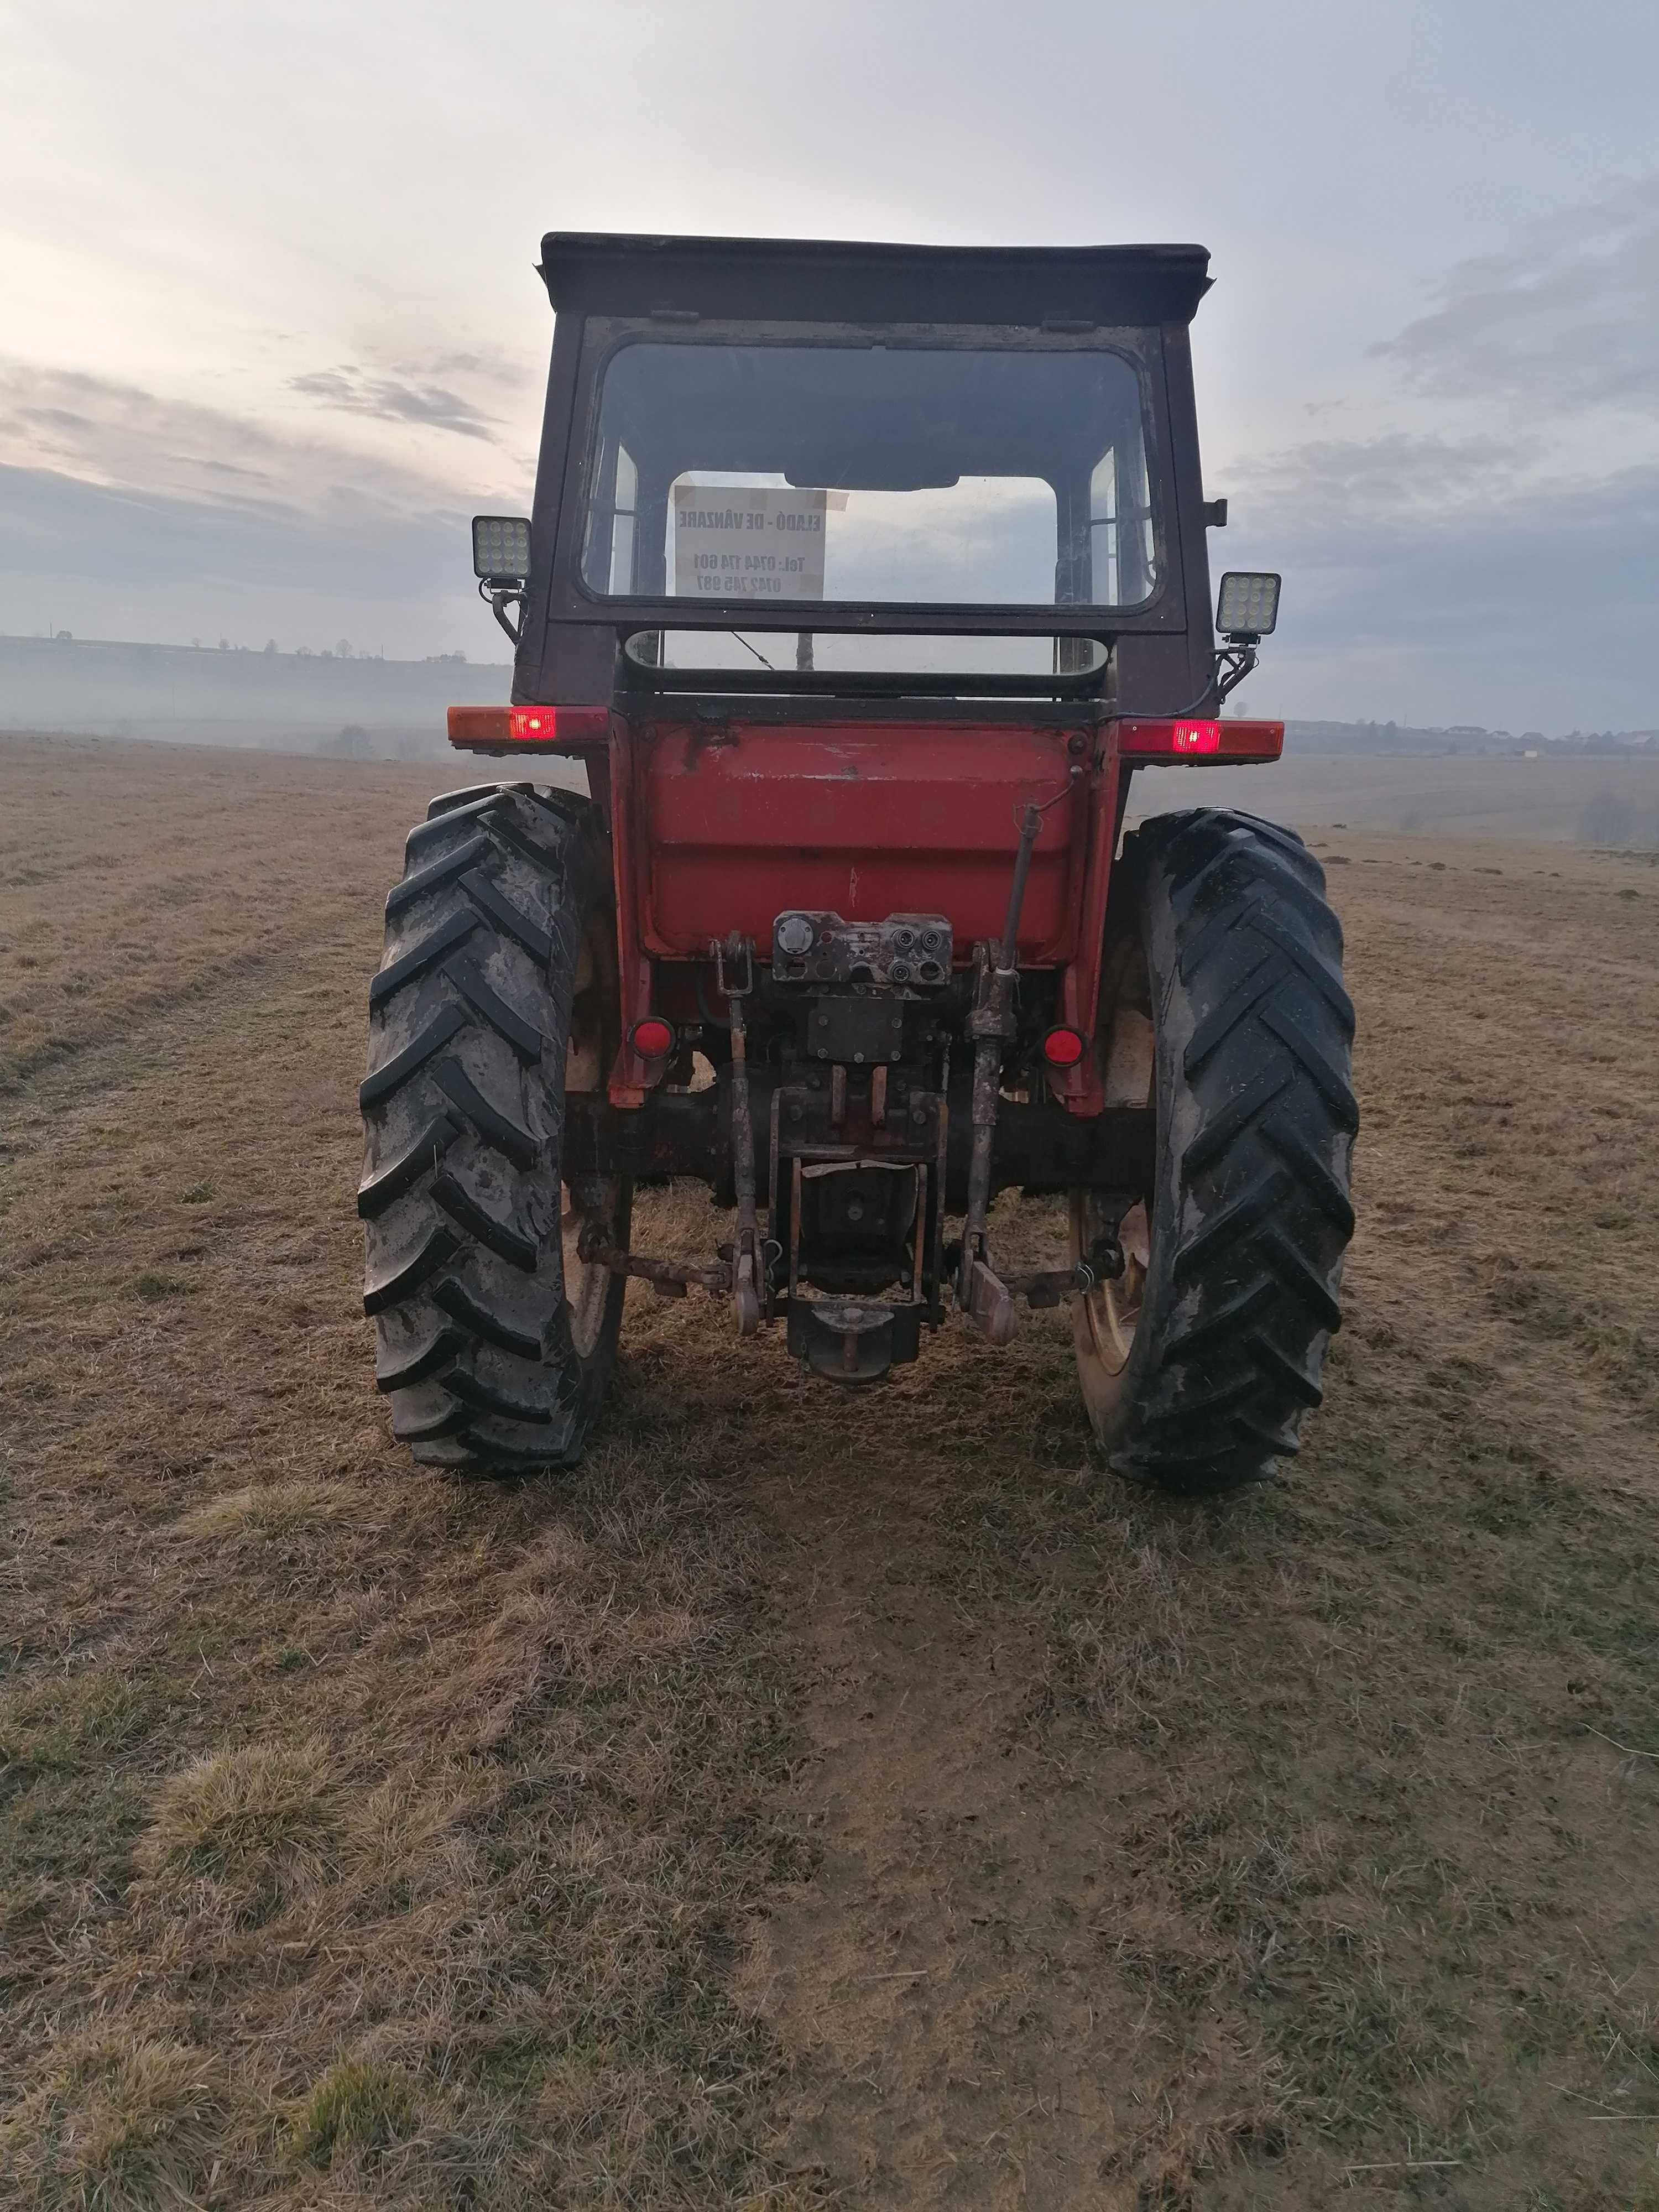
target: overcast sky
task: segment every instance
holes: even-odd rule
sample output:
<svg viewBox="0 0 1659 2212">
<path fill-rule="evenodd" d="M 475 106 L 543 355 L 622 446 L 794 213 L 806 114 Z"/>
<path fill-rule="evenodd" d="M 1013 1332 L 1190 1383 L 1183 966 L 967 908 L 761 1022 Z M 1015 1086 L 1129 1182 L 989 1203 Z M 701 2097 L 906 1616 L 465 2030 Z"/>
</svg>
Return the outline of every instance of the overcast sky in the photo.
<svg viewBox="0 0 1659 2212">
<path fill-rule="evenodd" d="M 1216 283 L 1194 330 L 1207 489 L 1231 500 L 1225 564 L 1285 570 L 1282 629 L 1248 693 L 1253 711 L 1564 729 L 1659 724 L 1659 8 L 1644 0 L 1392 0 L 1388 8 L 1310 0 L 599 0 L 464 6 L 269 0 L 0 0 L 0 632 L 311 644 L 495 658 L 503 642 L 471 593 L 465 519 L 473 507 L 526 509 L 551 316 L 532 265 L 547 228 L 827 235 L 975 244 L 1195 240 L 1211 247 Z"/>
</svg>

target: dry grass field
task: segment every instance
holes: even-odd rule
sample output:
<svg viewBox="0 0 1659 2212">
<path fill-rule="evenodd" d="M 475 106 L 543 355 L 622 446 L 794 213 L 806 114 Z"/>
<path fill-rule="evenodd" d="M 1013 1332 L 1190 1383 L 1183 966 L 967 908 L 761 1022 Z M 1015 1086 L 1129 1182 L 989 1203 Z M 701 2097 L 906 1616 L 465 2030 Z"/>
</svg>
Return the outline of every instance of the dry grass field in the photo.
<svg viewBox="0 0 1659 2212">
<path fill-rule="evenodd" d="M 1306 750 L 1292 742 L 1283 761 L 1258 781 L 1259 773 L 1242 772 L 1235 779 L 1242 790 L 1273 791 L 1268 811 L 1300 826 L 1332 825 L 1372 831 L 1538 842 L 1575 842 L 1584 833 L 1586 809 L 1598 800 L 1627 825 L 1614 839 L 1632 846 L 1659 848 L 1659 754 L 1571 757 L 1469 757 Z M 1144 771 L 1136 787 L 1137 801 L 1152 811 L 1190 805 L 1188 769 Z M 1252 806 L 1267 803 L 1243 796 L 1234 803 Z M 1586 842 L 1613 842 L 1597 830 Z"/>
<path fill-rule="evenodd" d="M 1473 2212 L 1659 2212 L 1658 1601 L 1659 867 L 1559 848 L 1322 831 L 1361 1018 L 1360 1228 L 1326 1405 L 1278 1487 L 1221 1508 L 1176 1510 L 1132 1493 L 1092 1464 L 1060 1319 L 1037 1316 L 1006 1355 L 951 1331 L 878 1393 L 801 1389 L 780 1346 L 738 1344 L 707 1302 L 660 1304 L 636 1285 L 618 1390 L 599 1448 L 578 1475 L 495 1489 L 416 1474 L 390 1446 L 358 1300 L 356 1102 L 380 903 L 429 773 L 126 744 L 0 741 L 0 2205 L 126 2212 L 217 2208 L 1037 2207 L 1150 2212 L 1440 2205 Z M 653 1244 L 707 1243 L 719 1218 L 679 1192 L 641 1209 Z M 1004 1233 L 1040 1245 L 1053 1217 L 1005 1201 Z M 1291 814 L 1258 774 L 1243 803 Z"/>
</svg>

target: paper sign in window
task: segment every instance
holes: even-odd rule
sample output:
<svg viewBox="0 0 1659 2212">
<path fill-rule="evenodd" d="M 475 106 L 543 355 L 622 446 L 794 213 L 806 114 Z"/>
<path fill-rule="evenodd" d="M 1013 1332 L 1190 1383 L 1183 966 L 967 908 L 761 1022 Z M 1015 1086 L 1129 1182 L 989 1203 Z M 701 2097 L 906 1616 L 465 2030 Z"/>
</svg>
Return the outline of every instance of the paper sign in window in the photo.
<svg viewBox="0 0 1659 2212">
<path fill-rule="evenodd" d="M 737 489 L 681 481 L 673 485 L 674 596 L 739 599 L 821 600 L 824 593 L 827 495 L 823 489 Z"/>
</svg>

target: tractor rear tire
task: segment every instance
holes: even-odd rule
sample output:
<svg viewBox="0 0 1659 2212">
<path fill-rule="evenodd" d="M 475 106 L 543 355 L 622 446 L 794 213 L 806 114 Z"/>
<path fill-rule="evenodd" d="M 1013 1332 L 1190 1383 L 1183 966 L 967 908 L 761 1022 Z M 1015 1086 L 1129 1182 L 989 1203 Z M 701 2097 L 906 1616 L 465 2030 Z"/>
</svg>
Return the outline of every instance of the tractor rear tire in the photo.
<svg viewBox="0 0 1659 2212">
<path fill-rule="evenodd" d="M 1341 979 L 1341 927 L 1325 900 L 1323 871 L 1293 832 L 1245 814 L 1206 808 L 1152 818 L 1127 837 L 1112 881 L 1098 1042 L 1108 1104 L 1155 1108 L 1158 1139 L 1152 1187 L 1121 1224 L 1125 1273 L 1074 1304 L 1079 1375 L 1092 1425 L 1113 1468 L 1132 1479 L 1185 1496 L 1219 1492 L 1271 1478 L 1273 1462 L 1297 1452 L 1301 1415 L 1321 1402 L 1322 1354 L 1339 1324 L 1341 1262 L 1355 1223 L 1349 1193 L 1351 1148 L 1358 1125 L 1350 1066 L 1354 1013 Z M 1084 1257 L 1109 1223 L 1097 1218 L 1101 1201 L 1079 1191 L 1072 1201 L 1073 1257 Z"/>
<path fill-rule="evenodd" d="M 376 1322 L 376 1385 L 390 1397 L 393 1432 L 422 1464 L 490 1473 L 572 1464 L 580 1457 L 605 1395 L 615 1358 L 626 1279 L 580 1261 L 561 1162 L 566 1091 L 602 1089 L 616 1048 L 618 997 L 608 853 L 594 809 L 579 796 L 518 785 L 478 787 L 441 798 L 407 839 L 404 878 L 387 897 L 385 960 L 371 987 L 369 1073 L 361 1089 L 366 1164 L 357 1202 L 366 1233 L 365 1310 Z M 584 1201 L 625 1249 L 630 1189 L 617 1183 L 584 1189 Z"/>
</svg>

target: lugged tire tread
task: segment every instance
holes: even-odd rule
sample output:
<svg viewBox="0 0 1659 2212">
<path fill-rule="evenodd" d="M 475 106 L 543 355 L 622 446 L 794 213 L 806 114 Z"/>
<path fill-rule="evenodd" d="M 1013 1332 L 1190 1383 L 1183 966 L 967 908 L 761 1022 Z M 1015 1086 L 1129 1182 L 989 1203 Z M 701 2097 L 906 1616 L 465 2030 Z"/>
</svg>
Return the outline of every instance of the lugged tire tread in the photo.
<svg viewBox="0 0 1659 2212">
<path fill-rule="evenodd" d="M 405 840 L 404 858 L 406 868 L 416 866 L 426 853 L 441 848 L 455 829 L 468 822 L 483 823 L 505 803 L 501 787 L 494 786 L 485 796 L 473 798 L 431 817 L 411 829 Z"/>
<path fill-rule="evenodd" d="M 497 843 L 536 867 L 557 871 L 558 862 L 555 854 L 503 812 L 492 817 L 491 835 Z M 544 825 L 536 824 L 537 828 L 544 831 Z"/>
<path fill-rule="evenodd" d="M 433 1080 L 449 1099 L 463 1120 L 484 1140 L 520 1168 L 534 1166 L 542 1148 L 532 1133 L 495 1106 L 482 1092 L 456 1058 L 444 1060 L 433 1072 Z"/>
<path fill-rule="evenodd" d="M 1297 1451 L 1298 1421 L 1322 1401 L 1321 1368 L 1327 1337 L 1339 1326 L 1341 1259 L 1353 1226 L 1348 1152 L 1359 1121 L 1349 1071 L 1353 1009 L 1341 976 L 1342 930 L 1325 901 L 1323 870 L 1291 831 L 1224 810 L 1200 809 L 1150 820 L 1127 840 L 1114 896 L 1116 913 L 1139 915 L 1159 1023 L 1172 1030 L 1172 1051 L 1159 1042 L 1160 1112 L 1173 1117 L 1152 1201 L 1159 1228 L 1127 1384 L 1103 1432 L 1111 1462 L 1128 1476 L 1183 1495 L 1214 1492 L 1267 1478 L 1273 1461 Z"/>
<path fill-rule="evenodd" d="M 365 1112 L 389 1097 L 448 1043 L 459 1030 L 466 1027 L 467 1017 L 463 1008 L 453 1005 L 444 1007 L 410 1044 L 367 1078 L 359 1089 L 360 1109 Z"/>
<path fill-rule="evenodd" d="M 382 1393 L 413 1387 L 437 1374 L 452 1364 L 463 1348 L 464 1340 L 456 1330 L 441 1328 L 425 1345 L 399 1352 L 389 1352 L 383 1346 L 375 1367 L 375 1387 Z"/>
<path fill-rule="evenodd" d="M 1189 1175 L 1196 1174 L 1224 1152 L 1296 1078 L 1293 1063 L 1282 1054 L 1276 1056 L 1193 1138 L 1183 1155 L 1183 1170 Z"/>
<path fill-rule="evenodd" d="M 1333 1113 L 1351 1134 L 1358 1130 L 1358 1110 L 1349 1073 L 1334 1054 L 1322 1050 L 1292 1014 L 1276 1006 L 1264 1008 L 1261 1019 L 1296 1055 L 1320 1089 Z"/>
<path fill-rule="evenodd" d="M 405 841 L 404 879 L 386 900 L 386 956 L 371 987 L 371 1069 L 361 1090 L 367 1136 L 365 1305 L 379 1336 L 377 1379 L 388 1398 L 394 1434 L 423 1465 L 481 1473 L 567 1466 L 579 1459 L 608 1380 L 625 1282 L 617 1277 L 594 1352 L 578 1355 L 561 1288 L 560 1096 L 578 958 L 589 927 L 602 926 L 611 898 L 610 863 L 597 811 L 583 798 L 516 785 L 481 786 L 443 796 Z"/>
<path fill-rule="evenodd" d="M 491 849 L 489 836 L 479 834 L 464 842 L 461 846 L 406 875 L 387 895 L 383 912 L 389 921 L 425 896 L 441 889 L 469 869 Z"/>
<path fill-rule="evenodd" d="M 1207 1314 L 1203 1320 L 1172 1332 L 1166 1337 L 1163 1356 L 1166 1364 L 1190 1358 L 1206 1344 L 1241 1334 L 1246 1324 L 1273 1303 L 1273 1284 L 1259 1278 L 1235 1298 Z"/>
<path fill-rule="evenodd" d="M 1357 1222 L 1350 1195 L 1327 1163 L 1287 1118 L 1269 1116 L 1263 1124 L 1263 1134 L 1298 1178 L 1304 1190 L 1310 1195 L 1344 1239 L 1351 1237 Z"/>
<path fill-rule="evenodd" d="M 481 869 L 474 869 L 462 878 L 461 887 L 484 916 L 508 935 L 541 966 L 548 966 L 554 955 L 552 939 L 535 921 L 507 898 Z"/>
<path fill-rule="evenodd" d="M 449 793 L 437 794 L 428 803 L 426 823 L 410 834 L 415 835 L 432 823 L 464 811 L 468 812 L 510 803 L 514 795 L 528 793 L 530 787 L 526 782 L 488 782 L 462 787 Z"/>
<path fill-rule="evenodd" d="M 1352 1042 L 1355 1018 L 1352 1003 L 1342 982 L 1340 963 L 1298 940 L 1294 933 L 1269 910 L 1261 901 L 1250 909 L 1250 927 L 1279 947 L 1326 1001 L 1347 1041 Z"/>
<path fill-rule="evenodd" d="M 450 1113 L 442 1110 L 429 1120 L 405 1152 L 358 1188 L 357 1210 L 362 1219 L 373 1220 L 416 1185 L 423 1176 L 434 1170 L 459 1132 L 459 1125 Z"/>
<path fill-rule="evenodd" d="M 1195 1029 L 1185 1051 L 1184 1067 L 1189 1079 L 1199 1073 L 1202 1066 L 1263 1000 L 1277 990 L 1291 969 L 1283 955 L 1271 948 L 1265 951 L 1243 980 L 1229 992 Z"/>
<path fill-rule="evenodd" d="M 371 1011 L 378 1010 L 399 991 L 416 981 L 462 944 L 478 925 L 479 917 L 471 910 L 453 915 L 418 944 L 379 972 L 371 982 L 369 998 Z"/>
<path fill-rule="evenodd" d="M 1303 1255 L 1275 1230 L 1269 1229 L 1259 1241 L 1260 1254 L 1285 1288 L 1297 1298 L 1317 1325 L 1331 1334 L 1340 1327 L 1340 1306 L 1333 1293 Z"/>
<path fill-rule="evenodd" d="M 510 1047 L 527 1066 L 538 1063 L 549 1042 L 543 1032 L 515 1011 L 492 988 L 474 961 L 462 954 L 445 962 L 443 973 L 478 1014 Z"/>
<path fill-rule="evenodd" d="M 399 1442 L 410 1444 L 456 1437 L 469 1426 L 471 1416 L 467 1407 L 451 1401 L 434 1415 L 424 1417 L 405 1415 L 394 1408 L 392 1432 Z"/>
<path fill-rule="evenodd" d="M 380 1273 L 367 1273 L 363 1299 L 364 1314 L 369 1317 L 398 1306 L 415 1296 L 428 1279 L 455 1256 L 459 1242 L 447 1224 L 430 1224 L 418 1249 L 410 1258 L 383 1267 Z"/>
<path fill-rule="evenodd" d="M 1248 1188 L 1212 1215 L 1177 1249 L 1173 1267 L 1176 1281 L 1189 1277 L 1255 1231 L 1273 1211 L 1290 1189 L 1291 1176 L 1282 1166 L 1272 1166 L 1261 1172 Z"/>
<path fill-rule="evenodd" d="M 532 1274 L 538 1270 L 539 1255 L 537 1243 L 509 1223 L 498 1218 L 452 1173 L 446 1171 L 434 1178 L 431 1193 L 434 1202 L 459 1226 L 523 1273 Z"/>
<path fill-rule="evenodd" d="M 511 1319 L 495 1312 L 458 1279 L 450 1276 L 434 1286 L 430 1295 L 434 1306 L 459 1322 L 475 1340 L 480 1340 L 538 1363 L 547 1356 L 547 1332 L 532 1333 L 516 1325 Z"/>
<path fill-rule="evenodd" d="M 556 1418 L 558 1409 L 533 1401 L 522 1401 L 474 1376 L 459 1370 L 447 1378 L 446 1387 L 464 1403 L 476 1411 L 514 1422 L 536 1425 L 550 1425 Z"/>
</svg>

